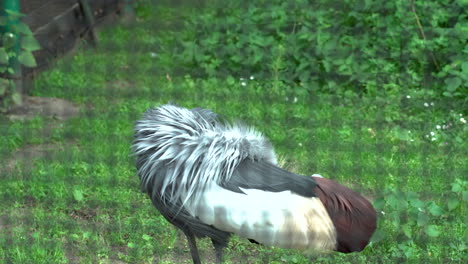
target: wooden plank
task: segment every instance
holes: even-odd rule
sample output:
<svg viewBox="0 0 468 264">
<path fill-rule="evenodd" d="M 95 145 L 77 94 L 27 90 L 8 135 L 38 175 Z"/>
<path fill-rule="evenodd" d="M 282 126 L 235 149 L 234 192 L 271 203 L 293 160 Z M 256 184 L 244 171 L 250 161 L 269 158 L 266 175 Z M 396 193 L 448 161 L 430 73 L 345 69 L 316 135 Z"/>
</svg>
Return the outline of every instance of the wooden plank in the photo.
<svg viewBox="0 0 468 264">
<path fill-rule="evenodd" d="M 42 48 L 34 53 L 38 66 L 34 68 L 24 68 L 24 72 L 26 75 L 44 68 L 52 61 L 73 48 L 76 42 L 80 38 L 84 31 L 83 21 L 80 21 L 80 17 L 75 15 L 79 10 L 79 5 L 76 3 L 60 15 L 55 17 L 46 24 L 38 28 L 34 31 L 34 35 L 40 44 Z"/>
<path fill-rule="evenodd" d="M 34 68 L 23 67 L 23 77 L 29 76 L 39 71 L 44 69 L 51 63 L 61 56 L 73 49 L 77 42 L 86 36 L 91 27 L 94 27 L 110 16 L 118 13 L 124 8 L 124 1 L 120 0 L 95 0 L 89 1 L 89 5 L 94 18 L 93 25 L 89 25 L 77 0 L 50 0 L 48 1 L 34 1 L 36 9 L 28 9 L 29 12 L 23 21 L 30 26 L 42 49 L 34 52 L 38 66 Z M 21 0 L 28 2 L 31 0 Z"/>
<path fill-rule="evenodd" d="M 38 28 L 47 24 L 55 17 L 60 15 L 68 10 L 72 6 L 78 2 L 75 0 L 45 0 L 40 1 L 22 0 L 21 3 L 21 12 L 27 15 L 21 20 L 25 23 L 30 27 L 31 31 L 35 32 Z M 32 3 L 35 8 L 28 6 Z"/>
</svg>

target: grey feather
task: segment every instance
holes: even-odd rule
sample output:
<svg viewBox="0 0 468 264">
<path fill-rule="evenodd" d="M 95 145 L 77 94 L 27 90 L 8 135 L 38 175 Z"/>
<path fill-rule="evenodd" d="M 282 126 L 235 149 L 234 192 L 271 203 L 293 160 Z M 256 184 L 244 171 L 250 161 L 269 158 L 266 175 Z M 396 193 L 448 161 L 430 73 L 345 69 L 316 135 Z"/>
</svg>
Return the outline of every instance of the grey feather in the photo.
<svg viewBox="0 0 468 264">
<path fill-rule="evenodd" d="M 155 207 L 173 224 L 183 229 L 187 228 L 198 236 L 208 236 L 223 244 L 227 242 L 228 233 L 206 225 L 192 216 L 184 209 L 184 205 L 191 200 L 196 201 L 199 195 L 211 181 L 220 184 L 229 181 L 235 170 L 244 159 L 261 160 L 269 163 L 276 164 L 276 157 L 270 142 L 257 131 L 238 123 L 230 124 L 226 122 L 221 122 L 219 117 L 210 110 L 201 108 L 188 109 L 169 104 L 145 111 L 141 120 L 137 121 L 135 128 L 134 140 L 132 148 L 136 158 L 136 163 L 142 191 L 149 193 Z"/>
<path fill-rule="evenodd" d="M 161 195 L 168 194 L 170 205 L 182 200 L 182 206 L 190 199 L 198 199 L 197 195 L 203 190 L 208 182 L 214 181 L 218 183 L 228 181 L 234 170 L 240 162 L 246 158 L 276 162 L 276 158 L 270 143 L 259 132 L 239 124 L 221 123 L 213 112 L 206 109 L 197 108 L 190 110 L 172 105 L 166 105 L 153 109 L 149 109 L 135 127 L 135 139 L 133 145 L 133 150 L 137 158 L 138 173 L 140 177 L 142 190 L 147 192 L 152 178 L 160 180 Z M 164 170 L 160 168 L 171 168 Z"/>
<path fill-rule="evenodd" d="M 314 191 L 317 185 L 315 181 L 312 177 L 306 177 L 292 173 L 280 168 L 273 164 L 262 161 L 253 161 L 246 159 L 240 163 L 228 181 L 223 182 L 221 186 L 232 191 L 243 193 L 240 188 L 247 189 L 258 189 L 271 192 L 291 191 L 305 197 L 315 197 L 316 195 Z"/>
</svg>

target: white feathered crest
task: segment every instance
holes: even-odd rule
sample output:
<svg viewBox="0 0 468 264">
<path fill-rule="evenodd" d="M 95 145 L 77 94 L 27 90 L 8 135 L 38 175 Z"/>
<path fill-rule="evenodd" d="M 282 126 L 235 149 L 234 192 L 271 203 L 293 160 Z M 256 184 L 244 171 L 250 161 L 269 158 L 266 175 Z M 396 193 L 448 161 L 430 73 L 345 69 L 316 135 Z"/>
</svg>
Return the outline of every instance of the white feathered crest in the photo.
<svg viewBox="0 0 468 264">
<path fill-rule="evenodd" d="M 197 108 L 192 110 L 169 104 L 147 110 L 142 119 L 138 121 L 135 127 L 135 139 L 133 145 L 133 149 L 136 156 L 144 158 L 138 168 L 142 188 L 145 192 L 151 187 L 160 189 L 160 195 L 168 197 L 171 204 L 175 204 L 180 201 L 184 204 L 191 199 L 197 199 L 197 194 L 204 190 L 206 184 L 213 181 L 219 184 L 230 179 L 233 171 L 242 160 L 246 158 L 257 160 L 264 160 L 276 165 L 276 158 L 270 142 L 255 130 L 237 123 L 231 124 L 220 122 L 214 113 L 209 110 Z M 155 183 L 161 183 L 161 186 L 148 186 Z M 155 177 L 162 177 L 155 181 Z"/>
</svg>

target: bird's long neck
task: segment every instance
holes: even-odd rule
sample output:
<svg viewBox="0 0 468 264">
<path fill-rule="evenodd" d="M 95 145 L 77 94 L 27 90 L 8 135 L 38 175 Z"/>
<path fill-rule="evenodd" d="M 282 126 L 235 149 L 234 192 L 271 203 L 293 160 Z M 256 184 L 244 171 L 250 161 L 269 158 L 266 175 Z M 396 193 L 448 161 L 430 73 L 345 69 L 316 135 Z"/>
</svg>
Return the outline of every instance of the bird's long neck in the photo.
<svg viewBox="0 0 468 264">
<path fill-rule="evenodd" d="M 317 177 L 313 177 L 317 183 L 316 194 L 320 199 L 326 209 L 328 214 L 336 229 L 337 235 L 337 251 L 345 253 L 361 251 L 365 248 L 376 228 L 377 217 L 375 210 L 370 202 L 366 198 L 346 187 L 326 178 Z"/>
</svg>

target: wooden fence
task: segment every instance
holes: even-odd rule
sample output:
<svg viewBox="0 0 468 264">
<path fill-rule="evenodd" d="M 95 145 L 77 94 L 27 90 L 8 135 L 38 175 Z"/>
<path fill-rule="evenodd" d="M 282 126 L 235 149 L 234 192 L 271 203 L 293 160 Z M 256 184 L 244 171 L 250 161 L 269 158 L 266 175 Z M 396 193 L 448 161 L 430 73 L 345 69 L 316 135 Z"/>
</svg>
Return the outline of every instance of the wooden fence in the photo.
<svg viewBox="0 0 468 264">
<path fill-rule="evenodd" d="M 33 53 L 37 63 L 37 66 L 33 68 L 21 66 L 20 75 L 12 76 L 4 75 L 0 77 L 5 78 L 27 79 L 32 77 L 37 72 L 44 69 L 51 63 L 71 50 L 81 39 L 86 38 L 92 45 L 96 45 L 95 27 L 106 20 L 114 18 L 122 14 L 126 7 L 130 4 L 131 0 L 19 0 L 20 12 L 26 15 L 21 20 L 28 25 L 41 46 L 41 49 Z"/>
</svg>

